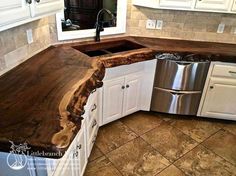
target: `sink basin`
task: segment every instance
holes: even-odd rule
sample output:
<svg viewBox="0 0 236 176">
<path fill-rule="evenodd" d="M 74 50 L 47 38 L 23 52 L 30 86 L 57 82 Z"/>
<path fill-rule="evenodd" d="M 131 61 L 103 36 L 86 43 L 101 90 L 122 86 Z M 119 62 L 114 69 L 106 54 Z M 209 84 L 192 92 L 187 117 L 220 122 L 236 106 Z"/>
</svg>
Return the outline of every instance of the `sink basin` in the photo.
<svg viewBox="0 0 236 176">
<path fill-rule="evenodd" d="M 87 44 L 83 45 L 73 46 L 74 49 L 78 50 L 83 53 L 91 57 L 101 56 L 104 55 L 109 54 L 116 53 L 133 50 L 138 49 L 145 48 L 145 46 L 139 44 L 128 40 L 119 40 L 115 41 L 108 41 L 97 43 Z"/>
</svg>

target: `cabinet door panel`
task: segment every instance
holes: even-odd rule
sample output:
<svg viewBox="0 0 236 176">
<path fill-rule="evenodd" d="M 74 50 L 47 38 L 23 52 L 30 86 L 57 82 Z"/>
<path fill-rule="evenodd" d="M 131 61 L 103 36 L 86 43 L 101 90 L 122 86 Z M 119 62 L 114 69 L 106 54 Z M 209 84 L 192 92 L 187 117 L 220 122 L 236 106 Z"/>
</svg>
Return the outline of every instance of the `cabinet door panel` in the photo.
<svg viewBox="0 0 236 176">
<path fill-rule="evenodd" d="M 104 99 L 103 106 L 103 124 L 105 124 L 120 118 L 122 117 L 122 112 L 123 100 L 124 90 L 126 89 L 122 89 L 122 86 L 124 86 L 124 78 L 121 78 L 112 80 L 108 81 L 105 81 L 104 84 L 103 101 Z"/>
<path fill-rule="evenodd" d="M 221 118 L 232 119 L 236 120 L 236 79 L 229 79 L 215 78 L 211 78 L 208 90 L 207 91 L 205 99 L 203 106 L 202 113 L 203 116 Z"/>
<path fill-rule="evenodd" d="M 123 117 L 134 112 L 138 111 L 140 108 L 140 97 L 141 91 L 140 93 L 141 87 L 141 74 L 134 74 L 126 77 L 126 89 L 124 99 Z"/>
<path fill-rule="evenodd" d="M 174 7 L 181 8 L 191 8 L 194 1 L 192 0 L 160 0 L 160 7 L 169 7 L 176 8 Z"/>
<path fill-rule="evenodd" d="M 234 0 L 233 6 L 232 7 L 232 11 L 234 11 L 235 13 L 236 9 L 236 0 Z"/>
<path fill-rule="evenodd" d="M 27 5 L 25 0 L 1 0 L 0 3 L 0 27 L 2 26 L 16 22 L 30 18 L 30 13 L 29 6 Z"/>
<path fill-rule="evenodd" d="M 33 17 L 43 15 L 49 13 L 53 13 L 59 11 L 63 9 L 64 3 L 62 0 L 40 0 L 40 1 L 38 4 L 37 2 L 33 0 L 34 3 L 31 6 L 31 12 Z"/>
<path fill-rule="evenodd" d="M 86 165 L 87 163 L 86 146 L 86 137 L 85 128 L 84 124 L 82 128 L 81 128 L 79 133 L 80 133 L 78 137 L 78 141 L 76 147 L 77 152 L 78 150 L 78 157 L 76 161 L 76 166 L 80 166 L 78 167 L 76 167 L 77 172 L 76 172 L 77 174 L 75 175 L 80 175 L 82 176 L 85 170 Z"/>
<path fill-rule="evenodd" d="M 196 7 L 196 9 L 209 10 L 216 10 L 227 11 L 229 9 L 230 1 L 231 0 L 200 0 L 202 1 L 198 0 L 197 0 Z"/>
</svg>

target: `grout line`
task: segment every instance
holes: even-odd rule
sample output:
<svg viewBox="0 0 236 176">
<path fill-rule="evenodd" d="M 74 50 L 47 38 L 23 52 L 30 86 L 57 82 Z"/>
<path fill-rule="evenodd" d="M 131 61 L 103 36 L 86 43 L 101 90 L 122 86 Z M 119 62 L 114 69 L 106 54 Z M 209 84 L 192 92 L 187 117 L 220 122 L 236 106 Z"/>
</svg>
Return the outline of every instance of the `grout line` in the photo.
<svg viewBox="0 0 236 176">
<path fill-rule="evenodd" d="M 185 175 L 187 175 L 185 173 L 182 169 L 175 165 L 175 163 L 172 164 L 178 169 Z"/>
<path fill-rule="evenodd" d="M 192 151 L 196 148 L 200 146 L 203 146 L 204 148 L 203 142 L 204 142 L 211 137 L 220 131 L 222 129 L 219 129 L 219 130 L 211 135 L 201 142 L 197 143 L 199 144 L 197 145 L 193 148 L 187 152 L 182 156 L 178 158 L 178 159 L 173 162 L 173 165 L 175 163 L 186 155 Z M 205 148 L 206 148 L 206 147 L 205 146 Z M 211 150 L 210 149 L 210 151 L 211 151 Z M 179 169 L 180 169 L 180 168 L 179 167 Z"/>
<path fill-rule="evenodd" d="M 116 166 L 109 158 L 110 157 L 105 156 L 110 162 L 115 169 L 122 175 L 120 176 L 124 176 L 122 173 Z"/>
</svg>

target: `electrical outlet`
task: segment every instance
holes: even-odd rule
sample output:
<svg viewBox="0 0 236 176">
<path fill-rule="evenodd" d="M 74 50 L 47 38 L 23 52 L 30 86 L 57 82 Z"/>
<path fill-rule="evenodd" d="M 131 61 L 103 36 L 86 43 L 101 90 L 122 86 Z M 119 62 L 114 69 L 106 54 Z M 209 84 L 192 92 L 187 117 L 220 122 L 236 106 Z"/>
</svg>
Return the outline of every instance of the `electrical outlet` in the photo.
<svg viewBox="0 0 236 176">
<path fill-rule="evenodd" d="M 162 30 L 163 24 L 163 20 L 157 20 L 156 25 L 156 29 L 161 30 Z"/>
<path fill-rule="evenodd" d="M 27 39 L 28 44 L 34 43 L 33 42 L 33 36 L 32 29 L 28 29 L 27 31 L 26 29 Z"/>
<path fill-rule="evenodd" d="M 148 19 L 146 22 L 146 29 L 155 29 L 156 25 L 156 20 L 152 20 Z"/>
<path fill-rule="evenodd" d="M 223 33 L 224 32 L 225 24 L 221 23 L 218 25 L 217 33 Z"/>
</svg>

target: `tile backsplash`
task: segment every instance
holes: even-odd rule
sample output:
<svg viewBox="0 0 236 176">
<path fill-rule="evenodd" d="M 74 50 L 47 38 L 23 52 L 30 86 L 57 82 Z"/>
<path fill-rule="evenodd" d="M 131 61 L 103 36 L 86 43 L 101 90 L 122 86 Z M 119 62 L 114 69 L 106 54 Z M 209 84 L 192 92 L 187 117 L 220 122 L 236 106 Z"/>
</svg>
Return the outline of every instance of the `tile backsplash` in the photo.
<svg viewBox="0 0 236 176">
<path fill-rule="evenodd" d="M 128 0 L 127 30 L 128 35 L 138 36 L 153 37 L 163 38 L 182 39 L 187 40 L 208 41 L 217 42 L 232 43 L 236 43 L 236 34 L 234 34 L 236 27 L 236 15 L 232 14 L 213 13 L 201 12 L 182 11 L 172 10 L 162 10 L 147 8 L 143 7 L 133 6 L 131 2 L 133 0 Z M 146 19 L 163 20 L 163 26 L 162 30 L 154 30 L 146 29 Z M 221 22 L 225 24 L 225 30 L 223 34 L 216 33 L 218 26 Z"/>
<path fill-rule="evenodd" d="M 236 31 L 236 15 L 216 13 L 196 12 L 165 10 L 160 10 L 141 7 L 133 6 L 131 2 L 133 0 L 128 0 L 127 25 L 127 32 L 125 35 L 152 37 L 162 38 L 181 39 L 187 40 L 206 41 L 230 43 L 236 43 L 236 34 L 233 33 Z M 55 15 L 54 16 L 46 17 L 42 19 L 1 32 L 0 33 L 0 75 L 1 75 L 45 48 L 54 43 L 60 43 L 57 39 L 57 32 L 56 28 Z M 146 19 L 163 20 L 163 26 L 162 30 L 154 30 L 146 29 Z M 31 44 L 27 44 L 26 29 L 32 29 L 34 42 Z M 217 28 L 220 23 L 225 23 L 225 30 L 223 34 L 216 34 Z M 65 42 L 74 42 L 78 41 L 91 40 L 91 38 L 85 38 L 87 39 L 82 39 L 70 41 Z M 124 36 L 123 34 L 118 36 Z"/>
<path fill-rule="evenodd" d="M 4 31 L 0 32 L 0 75 L 1 75 L 32 56 L 38 52 L 48 47 L 51 43 L 50 33 L 49 26 L 49 17 L 48 17 L 29 23 Z M 26 31 L 28 29 L 32 29 L 33 33 L 33 38 L 34 42 L 28 45 Z"/>
</svg>

